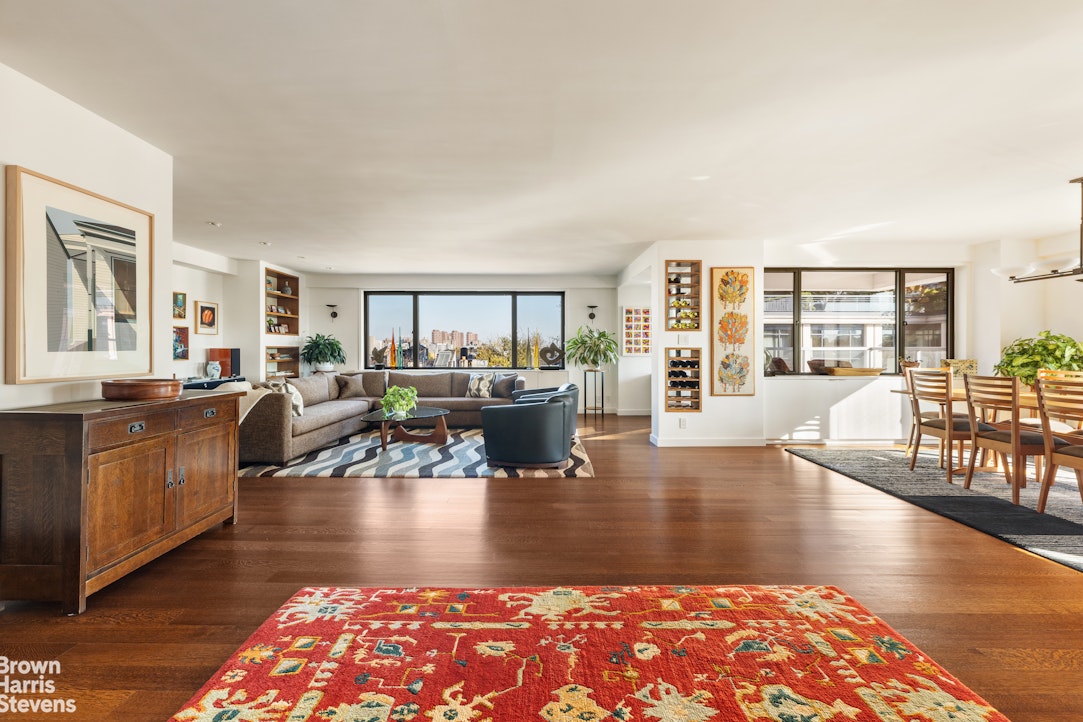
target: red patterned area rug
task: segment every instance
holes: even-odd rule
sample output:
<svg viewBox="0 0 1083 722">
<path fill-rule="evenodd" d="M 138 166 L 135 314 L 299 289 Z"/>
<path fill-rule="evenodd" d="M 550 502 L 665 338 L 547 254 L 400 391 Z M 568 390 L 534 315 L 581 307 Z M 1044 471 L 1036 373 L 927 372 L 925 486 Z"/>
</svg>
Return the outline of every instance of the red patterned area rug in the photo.
<svg viewBox="0 0 1083 722">
<path fill-rule="evenodd" d="M 191 721 L 480 722 L 623 720 L 674 722 L 734 721 L 917 720 L 964 722 L 1007 719 L 843 591 L 827 586 L 649 587 L 422 589 L 305 588 L 268 619 L 173 719 Z"/>
</svg>

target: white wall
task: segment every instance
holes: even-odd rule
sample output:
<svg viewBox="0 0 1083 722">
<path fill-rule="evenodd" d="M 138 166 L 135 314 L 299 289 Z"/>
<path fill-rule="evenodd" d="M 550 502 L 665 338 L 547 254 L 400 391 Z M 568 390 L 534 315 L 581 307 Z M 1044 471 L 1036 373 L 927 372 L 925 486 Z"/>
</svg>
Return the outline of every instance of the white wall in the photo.
<svg viewBox="0 0 1083 722">
<path fill-rule="evenodd" d="M 172 321 L 171 316 L 173 219 L 172 206 L 172 157 L 146 142 L 6 66 L 0 64 L 0 94 L 5 109 L 0 115 L 0 164 L 18 165 L 154 214 L 151 327 L 153 336 L 151 365 L 153 376 L 172 377 Z M 0 399 L 0 409 L 63 401 L 100 398 L 100 381 L 84 381 L 35 384 L 4 385 Z M 0 310 L 4 310 L 4 293 L 0 293 Z M 0 288 L 5 282 L 0 272 Z"/>
<path fill-rule="evenodd" d="M 654 245 L 654 276 L 660 280 L 667 259 L 697 259 L 702 262 L 703 284 L 702 322 L 700 331 L 666 331 L 662 319 L 667 302 L 665 285 L 660 282 L 652 286 L 652 313 L 659 321 L 651 367 L 657 380 L 652 389 L 652 442 L 660 446 L 754 446 L 764 444 L 764 381 L 762 363 L 757 362 L 761 353 L 758 346 L 752 360 L 755 396 L 712 396 L 710 380 L 711 329 L 710 324 L 710 271 L 711 267 L 746 266 L 755 268 L 754 288 L 757 339 L 762 339 L 763 302 L 761 293 L 763 270 L 763 244 L 743 241 L 664 241 Z M 665 373 L 663 359 L 666 346 L 697 347 L 701 349 L 701 412 L 665 412 L 665 385 L 659 376 Z"/>
</svg>

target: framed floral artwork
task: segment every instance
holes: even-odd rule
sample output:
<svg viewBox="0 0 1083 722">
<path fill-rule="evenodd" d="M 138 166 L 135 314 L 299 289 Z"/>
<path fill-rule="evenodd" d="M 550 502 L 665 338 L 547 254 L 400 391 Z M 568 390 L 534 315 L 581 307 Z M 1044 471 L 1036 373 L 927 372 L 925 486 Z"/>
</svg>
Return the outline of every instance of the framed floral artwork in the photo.
<svg viewBox="0 0 1083 722">
<path fill-rule="evenodd" d="M 756 357 L 754 305 L 754 269 L 750 267 L 716 267 L 711 269 L 710 291 L 711 297 L 711 395 L 719 396 L 755 395 L 755 370 L 754 361 Z"/>
<path fill-rule="evenodd" d="M 12 164 L 6 167 L 6 201 L 7 317 L 6 382 L 17 384 L 148 375 L 151 371 L 152 326 L 151 322 L 153 215 L 95 193 Z"/>
</svg>

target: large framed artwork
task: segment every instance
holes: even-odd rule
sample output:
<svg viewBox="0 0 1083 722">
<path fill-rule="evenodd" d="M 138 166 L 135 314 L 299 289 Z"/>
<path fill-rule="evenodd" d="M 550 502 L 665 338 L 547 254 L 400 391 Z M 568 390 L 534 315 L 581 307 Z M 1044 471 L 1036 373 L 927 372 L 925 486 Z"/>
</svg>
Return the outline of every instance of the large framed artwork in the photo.
<svg viewBox="0 0 1083 722">
<path fill-rule="evenodd" d="M 6 383 L 20 384 L 147 375 L 151 373 L 153 214 L 18 166 L 6 166 Z"/>
<path fill-rule="evenodd" d="M 644 307 L 624 307 L 623 312 L 622 350 L 624 355 L 649 355 L 651 351 L 651 335 L 652 331 L 651 316 L 651 309 Z"/>
<path fill-rule="evenodd" d="M 719 396 L 755 395 L 755 380 L 754 361 L 756 357 L 755 341 L 754 294 L 754 269 L 750 267 L 717 267 L 711 269 L 711 395 Z"/>
</svg>

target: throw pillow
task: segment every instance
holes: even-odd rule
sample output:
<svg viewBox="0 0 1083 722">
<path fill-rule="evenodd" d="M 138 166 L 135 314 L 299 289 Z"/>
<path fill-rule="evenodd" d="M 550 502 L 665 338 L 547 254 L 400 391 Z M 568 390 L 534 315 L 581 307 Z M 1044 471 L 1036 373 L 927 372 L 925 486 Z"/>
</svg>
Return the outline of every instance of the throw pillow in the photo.
<svg viewBox="0 0 1083 722">
<path fill-rule="evenodd" d="M 471 374 L 468 385 L 466 396 L 476 398 L 491 398 L 494 379 L 494 373 L 486 373 L 482 374 Z"/>
<path fill-rule="evenodd" d="M 268 385 L 274 392 L 289 394 L 291 397 L 291 416 L 303 416 L 303 399 L 299 389 L 285 381 L 276 381 L 268 381 Z"/>
<path fill-rule="evenodd" d="M 339 398 L 365 397 L 370 395 L 366 393 L 362 376 L 340 376 L 337 377 L 339 389 Z"/>
<path fill-rule="evenodd" d="M 511 398 L 515 389 L 515 384 L 518 376 L 517 373 L 497 373 L 494 378 L 492 393 L 492 397 L 503 398 Z"/>
</svg>

